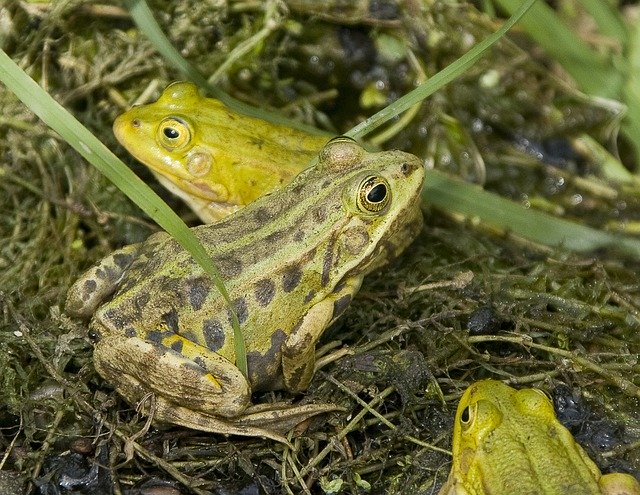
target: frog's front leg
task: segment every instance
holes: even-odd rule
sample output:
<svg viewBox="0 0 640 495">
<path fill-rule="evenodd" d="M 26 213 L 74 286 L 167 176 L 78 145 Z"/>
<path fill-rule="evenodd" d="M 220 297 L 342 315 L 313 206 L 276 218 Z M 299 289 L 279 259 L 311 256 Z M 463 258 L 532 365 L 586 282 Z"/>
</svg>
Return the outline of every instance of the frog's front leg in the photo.
<svg viewBox="0 0 640 495">
<path fill-rule="evenodd" d="M 326 328 L 344 312 L 349 305 L 353 296 L 359 290 L 363 277 L 352 277 L 340 283 L 330 295 L 310 308 L 296 328 L 289 336 L 282 346 L 282 368 L 285 387 L 291 392 L 299 392 L 307 388 L 313 376 L 315 361 L 315 348 L 318 340 Z"/>
<path fill-rule="evenodd" d="M 250 387 L 247 380 L 235 365 L 217 353 L 175 334 L 163 338 L 160 342 L 146 340 L 136 336 L 115 335 L 107 335 L 96 343 L 94 353 L 94 364 L 96 369 L 108 382 L 116 384 L 117 391 L 132 403 L 138 402 L 149 392 L 153 393 L 159 404 L 173 404 L 168 408 L 180 417 L 168 419 L 156 414 L 157 419 L 181 424 L 203 430 L 200 416 L 234 417 L 240 415 L 250 403 Z"/>
<path fill-rule="evenodd" d="M 115 291 L 122 276 L 138 255 L 141 244 L 132 244 L 115 251 L 110 255 L 101 260 L 84 273 L 69 289 L 65 306 L 66 313 L 72 316 L 86 319 L 93 315 L 99 305 Z"/>
</svg>

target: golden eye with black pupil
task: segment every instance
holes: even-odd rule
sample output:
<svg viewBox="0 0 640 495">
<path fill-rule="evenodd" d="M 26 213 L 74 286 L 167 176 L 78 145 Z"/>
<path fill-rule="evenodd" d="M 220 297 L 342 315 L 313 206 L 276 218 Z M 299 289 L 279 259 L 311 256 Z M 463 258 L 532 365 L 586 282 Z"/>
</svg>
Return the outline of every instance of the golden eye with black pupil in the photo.
<svg viewBox="0 0 640 495">
<path fill-rule="evenodd" d="M 357 203 L 359 208 L 364 211 L 374 213 L 383 210 L 388 204 L 391 198 L 390 188 L 388 183 L 384 178 L 377 176 L 373 176 L 365 179 L 360 185 Z"/>
<path fill-rule="evenodd" d="M 470 420 L 470 409 L 468 405 L 467 407 L 465 407 L 461 414 L 460 418 L 461 422 L 465 424 L 469 422 Z"/>
<path fill-rule="evenodd" d="M 172 117 L 168 117 L 161 122 L 158 131 L 158 140 L 162 146 L 169 150 L 175 150 L 187 144 L 190 140 L 191 133 L 187 124 L 180 119 Z"/>
</svg>

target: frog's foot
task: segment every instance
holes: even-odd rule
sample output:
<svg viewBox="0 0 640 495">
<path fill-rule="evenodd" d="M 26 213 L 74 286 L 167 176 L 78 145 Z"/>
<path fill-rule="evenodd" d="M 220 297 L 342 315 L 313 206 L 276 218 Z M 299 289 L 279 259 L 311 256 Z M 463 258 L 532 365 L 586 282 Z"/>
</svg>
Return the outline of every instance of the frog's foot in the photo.
<svg viewBox="0 0 640 495">
<path fill-rule="evenodd" d="M 84 273 L 69 289 L 65 306 L 65 312 L 71 316 L 81 318 L 88 318 L 93 315 L 99 305 L 114 292 L 123 274 L 138 255 L 141 244 L 132 244 L 114 252 L 100 261 Z"/>
<path fill-rule="evenodd" d="M 157 399 L 152 413 L 147 407 L 143 412 L 153 415 L 154 419 L 164 422 L 176 424 L 193 429 L 228 435 L 235 435 L 268 438 L 289 445 L 288 441 L 283 435 L 300 423 L 316 415 L 345 409 L 331 404 L 310 404 L 298 406 L 291 406 L 290 404 L 278 403 L 267 404 L 249 407 L 241 416 L 234 418 L 220 418 L 201 412 L 196 412 L 161 399 Z"/>
<path fill-rule="evenodd" d="M 612 473 L 601 476 L 598 482 L 602 495 L 640 495 L 640 483 L 632 475 L 624 473 Z"/>
<path fill-rule="evenodd" d="M 346 410 L 342 407 L 334 404 L 315 404 L 293 405 L 286 403 L 269 403 L 254 405 L 246 409 L 242 415 L 231 420 L 234 425 L 251 426 L 260 426 L 267 429 L 281 433 L 286 433 L 302 422 L 314 416 L 325 413 Z"/>
<path fill-rule="evenodd" d="M 287 439 L 277 432 L 255 426 L 237 424 L 232 420 L 218 417 L 208 414 L 191 410 L 157 397 L 155 404 L 147 406 L 143 405 L 142 414 L 151 415 L 152 413 L 154 419 L 160 422 L 170 423 L 197 430 L 221 434 L 268 438 L 285 444 L 291 446 Z"/>
</svg>

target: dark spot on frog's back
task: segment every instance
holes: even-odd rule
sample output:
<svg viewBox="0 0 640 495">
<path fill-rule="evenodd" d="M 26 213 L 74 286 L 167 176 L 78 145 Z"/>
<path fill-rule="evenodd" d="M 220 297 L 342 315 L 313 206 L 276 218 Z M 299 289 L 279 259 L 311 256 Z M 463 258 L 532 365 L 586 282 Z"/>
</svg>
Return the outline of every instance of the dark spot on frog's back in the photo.
<svg viewBox="0 0 640 495">
<path fill-rule="evenodd" d="M 224 330 L 219 320 L 213 318 L 203 321 L 203 334 L 205 341 L 206 347 L 212 351 L 216 352 L 224 346 L 225 340 L 225 335 Z"/>
<path fill-rule="evenodd" d="M 197 277 L 186 281 L 186 286 L 191 307 L 195 310 L 201 309 L 210 290 L 210 286 L 206 278 L 202 277 Z"/>
<path fill-rule="evenodd" d="M 151 295 L 147 292 L 143 292 L 136 294 L 133 299 L 133 305 L 136 311 L 138 311 L 138 312 L 142 309 L 146 307 L 150 300 Z"/>
<path fill-rule="evenodd" d="M 235 312 L 238 319 L 239 324 L 245 323 L 248 317 L 248 308 L 244 297 L 238 297 L 233 302 L 234 313 Z M 228 316 L 229 324 L 232 324 L 231 314 L 228 310 Z"/>
<path fill-rule="evenodd" d="M 270 221 L 272 217 L 272 213 L 270 211 L 267 207 L 262 206 L 262 207 L 257 208 L 254 213 L 254 217 L 256 222 L 261 225 L 266 223 Z"/>
<path fill-rule="evenodd" d="M 275 244 L 281 241 L 284 237 L 287 231 L 283 230 L 278 230 L 273 232 L 272 232 L 266 236 L 265 236 L 264 240 L 266 244 L 270 245 Z"/>
<path fill-rule="evenodd" d="M 316 291 L 312 289 L 313 290 L 310 290 L 306 296 L 305 295 L 304 302 L 305 304 L 309 303 L 315 296 L 316 295 Z"/>
<path fill-rule="evenodd" d="M 346 294 L 334 301 L 332 319 L 339 317 L 346 309 L 349 305 L 351 301 L 351 294 Z"/>
<path fill-rule="evenodd" d="M 106 322 L 108 321 L 111 327 L 120 330 L 130 327 L 134 323 L 131 317 L 125 313 L 121 312 L 114 308 L 112 308 L 105 311 L 100 315 L 98 312 L 96 315 L 99 320 Z"/>
<path fill-rule="evenodd" d="M 182 340 L 178 340 L 174 342 L 170 345 L 170 346 L 173 351 L 180 353 L 182 353 L 183 343 L 183 341 Z"/>
<path fill-rule="evenodd" d="M 87 301 L 92 295 L 96 289 L 97 285 L 96 281 L 92 279 L 89 279 L 85 281 L 83 285 L 82 298 L 83 301 Z"/>
<path fill-rule="evenodd" d="M 124 269 L 129 266 L 129 265 L 135 257 L 133 254 L 128 254 L 118 253 L 113 255 L 113 260 L 115 265 L 122 269 Z"/>
<path fill-rule="evenodd" d="M 282 276 L 282 282 L 283 290 L 288 293 L 293 291 L 299 284 L 302 278 L 302 272 L 298 266 L 289 266 L 284 272 Z"/>
<path fill-rule="evenodd" d="M 114 281 L 120 278 L 120 271 L 111 266 L 106 265 L 102 265 L 95 271 L 96 277 L 103 280 L 107 280 Z"/>
<path fill-rule="evenodd" d="M 247 357 L 249 380 L 254 391 L 273 390 L 279 389 L 282 385 L 281 378 L 280 355 L 282 346 L 287 337 L 285 333 L 282 329 L 278 329 L 271 335 L 271 345 L 263 354 L 257 351 L 248 352 Z"/>
<path fill-rule="evenodd" d="M 161 318 L 167 329 L 172 333 L 179 333 L 179 319 L 177 311 L 174 307 L 167 313 L 163 314 Z"/>
<path fill-rule="evenodd" d="M 168 335 L 166 334 L 168 333 L 155 330 L 156 331 L 151 331 L 147 332 L 145 341 L 146 340 L 155 343 L 161 343 L 162 339 Z"/>
<path fill-rule="evenodd" d="M 224 257 L 214 257 L 214 262 L 221 274 L 224 278 L 229 279 L 236 277 L 242 272 L 242 264 L 241 260 L 232 256 L 226 256 Z"/>
<path fill-rule="evenodd" d="M 324 222 L 326 219 L 327 215 L 326 208 L 321 206 L 319 206 L 312 209 L 312 217 L 315 222 L 320 223 Z"/>
<path fill-rule="evenodd" d="M 276 289 L 275 284 L 272 280 L 268 279 L 260 279 L 256 284 L 254 290 L 254 294 L 256 301 L 260 306 L 265 307 L 269 305 L 273 298 L 275 294 Z"/>
</svg>

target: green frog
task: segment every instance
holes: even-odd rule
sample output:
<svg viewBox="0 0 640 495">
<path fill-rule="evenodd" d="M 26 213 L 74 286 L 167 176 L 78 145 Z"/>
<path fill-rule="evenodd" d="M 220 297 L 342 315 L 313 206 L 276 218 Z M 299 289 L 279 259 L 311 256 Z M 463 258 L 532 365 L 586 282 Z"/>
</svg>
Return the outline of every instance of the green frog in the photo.
<svg viewBox="0 0 640 495">
<path fill-rule="evenodd" d="M 167 87 L 156 102 L 134 107 L 118 117 L 113 126 L 116 138 L 134 157 L 151 169 L 163 186 L 184 200 L 204 223 L 209 223 L 218 220 L 267 193 L 291 181 L 308 163 L 328 141 L 329 137 L 315 135 L 233 112 L 218 100 L 202 96 L 195 85 L 189 82 L 176 82 Z"/>
<path fill-rule="evenodd" d="M 161 421 L 212 432 L 266 437 L 284 441 L 281 435 L 303 419 L 336 408 L 322 403 L 292 406 L 284 404 L 251 405 L 251 392 L 283 389 L 294 393 L 307 389 L 314 372 L 316 343 L 326 328 L 345 311 L 366 275 L 400 253 L 416 237 L 423 223 L 418 200 L 424 179 L 424 165 L 418 157 L 399 151 L 370 153 L 348 137 L 332 139 L 320 152 L 317 164 L 299 174 L 289 185 L 261 198 L 219 222 L 192 228 L 218 267 L 241 326 L 247 352 L 248 376 L 244 376 L 237 367 L 229 309 L 211 280 L 185 250 L 166 233 L 156 233 L 142 243 L 121 248 L 87 271 L 69 290 L 65 309 L 69 315 L 90 320 L 90 331 L 95 340 L 94 367 L 129 403 L 143 402 L 143 411 Z"/>
<path fill-rule="evenodd" d="M 438 495 L 640 495 L 640 483 L 631 475 L 620 473 L 602 475 L 598 468 L 564 426 L 557 420 L 552 403 L 544 392 L 533 388 L 517 390 L 499 381 L 486 380 L 473 383 L 463 394 L 456 412 L 453 437 L 453 463 L 449 478 Z"/>
</svg>

